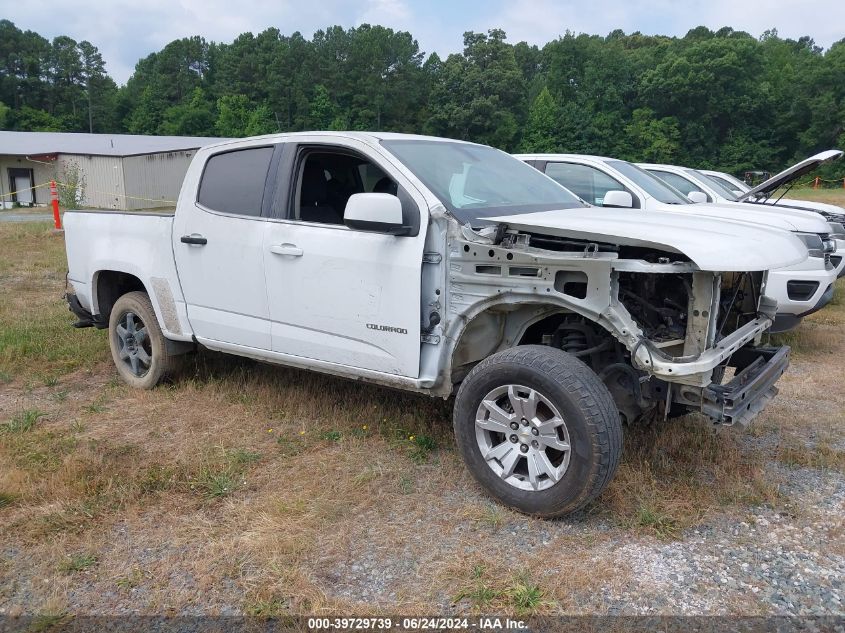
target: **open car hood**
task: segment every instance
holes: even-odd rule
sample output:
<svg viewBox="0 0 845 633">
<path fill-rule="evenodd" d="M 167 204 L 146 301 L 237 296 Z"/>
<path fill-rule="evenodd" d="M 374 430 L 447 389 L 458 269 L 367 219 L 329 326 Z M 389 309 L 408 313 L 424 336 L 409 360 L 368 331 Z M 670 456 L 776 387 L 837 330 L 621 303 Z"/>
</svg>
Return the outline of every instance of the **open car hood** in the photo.
<svg viewBox="0 0 845 633">
<path fill-rule="evenodd" d="M 541 234 L 627 246 L 643 247 L 683 254 L 704 271 L 759 271 L 786 267 L 807 260 L 808 254 L 805 244 L 788 232 L 763 226 L 685 214 L 650 211 L 590 207 L 504 216 L 487 219 L 507 224 L 512 229 Z"/>
<path fill-rule="evenodd" d="M 777 201 L 770 199 L 757 204 L 763 204 L 785 208 L 813 211 L 824 214 L 830 214 L 845 215 L 845 208 L 833 204 L 814 201 L 800 200 L 789 198 L 783 198 Z"/>
<path fill-rule="evenodd" d="M 829 229 L 827 222 L 819 213 L 813 211 L 770 205 L 754 205 L 746 203 L 725 202 L 682 205 L 655 205 L 658 210 L 665 212 L 687 214 L 759 225 L 770 228 L 776 228 L 784 230 L 811 233 L 826 233 Z"/>
<path fill-rule="evenodd" d="M 844 153 L 840 150 L 827 150 L 799 162 L 765 181 L 739 197 L 738 201 L 752 200 L 759 197 L 768 197 L 779 188 L 786 185 L 800 177 L 815 170 L 819 166 L 827 162 L 839 159 Z"/>
</svg>

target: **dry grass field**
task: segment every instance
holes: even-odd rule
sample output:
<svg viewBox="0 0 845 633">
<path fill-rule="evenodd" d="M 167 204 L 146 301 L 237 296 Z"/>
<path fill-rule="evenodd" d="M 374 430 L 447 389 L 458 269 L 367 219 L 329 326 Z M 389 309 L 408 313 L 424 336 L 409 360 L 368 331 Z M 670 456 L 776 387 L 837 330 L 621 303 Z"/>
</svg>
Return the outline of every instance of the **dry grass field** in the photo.
<svg viewBox="0 0 845 633">
<path fill-rule="evenodd" d="M 845 206 L 845 188 L 837 188 L 821 189 L 815 190 L 811 188 L 792 189 L 785 198 L 800 200 L 808 200 L 833 204 L 841 206 Z"/>
<path fill-rule="evenodd" d="M 36 613 L 51 619 L 70 614 L 247 614 L 264 617 L 286 614 L 673 613 L 682 607 L 694 613 L 842 613 L 845 530 L 842 520 L 845 497 L 845 334 L 845 286 L 839 285 L 834 305 L 808 319 L 787 341 L 794 349 L 793 363 L 775 403 L 747 430 L 714 429 L 698 417 L 626 431 L 624 461 L 610 489 L 581 516 L 548 522 L 518 515 L 488 500 L 464 469 L 454 449 L 450 428 L 450 403 L 208 353 L 192 356 L 174 382 L 150 392 L 133 391 L 117 380 L 103 331 L 71 329 L 73 318 L 62 301 L 65 268 L 62 238 L 43 223 L 0 224 L 0 614 Z"/>
</svg>

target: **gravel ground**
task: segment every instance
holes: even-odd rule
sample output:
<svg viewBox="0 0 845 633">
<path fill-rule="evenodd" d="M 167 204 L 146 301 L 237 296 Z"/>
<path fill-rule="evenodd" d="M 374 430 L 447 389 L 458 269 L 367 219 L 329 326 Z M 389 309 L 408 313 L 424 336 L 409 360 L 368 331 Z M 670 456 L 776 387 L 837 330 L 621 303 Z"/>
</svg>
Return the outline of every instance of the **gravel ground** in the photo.
<svg viewBox="0 0 845 633">
<path fill-rule="evenodd" d="M 0 222 L 38 222 L 51 221 L 53 218 L 52 214 L 44 213 L 12 213 L 0 212 Z"/>
<path fill-rule="evenodd" d="M 615 615 L 845 615 L 845 531 L 845 477 L 840 473 L 788 468 L 773 462 L 769 466 L 770 476 L 781 482 L 788 509 L 777 512 L 767 508 L 750 508 L 744 516 L 720 516 L 681 534 L 674 542 L 638 535 L 591 516 L 558 521 L 540 521 L 505 511 L 500 525 L 468 519 L 446 531 L 440 518 L 461 507 L 474 492 L 470 485 L 438 500 L 438 511 L 427 516 L 362 516 L 358 533 L 350 534 L 346 559 L 327 558 L 313 561 L 311 575 L 327 598 L 363 607 L 374 605 L 389 609 L 414 602 L 414 597 L 425 596 L 429 605 L 437 604 L 441 613 L 467 614 L 473 605 L 441 591 L 431 592 L 431 579 L 450 563 L 450 551 L 470 558 L 479 552 L 520 553 L 549 560 L 546 587 L 555 574 L 571 574 L 572 570 L 555 563 L 575 551 L 579 561 L 576 572 L 583 573 L 584 558 L 619 570 L 618 577 L 603 580 L 599 592 L 576 585 L 570 604 L 561 605 L 567 613 L 607 613 Z M 88 614 L 119 615 L 169 612 L 175 615 L 239 615 L 242 611 L 242 587 L 218 570 L 211 575 L 224 581 L 208 585 L 208 569 L 197 571 L 194 563 L 204 543 L 169 542 L 167 516 L 139 516 L 135 535 L 129 523 L 119 522 L 111 528 L 108 548 L 99 552 L 99 557 L 125 560 L 125 571 L 118 577 L 95 569 L 66 577 L 61 585 L 46 584 L 51 571 L 33 562 L 16 547 L 5 547 L 0 562 L 0 615 L 20 613 L 27 605 L 44 604 L 44 595 L 61 595 L 69 611 Z M 192 604 L 169 605 L 166 596 L 188 593 L 202 596 Z M 151 533 L 149 524 L 161 524 Z"/>
<path fill-rule="evenodd" d="M 840 533 L 839 552 L 831 548 L 831 531 L 841 530 L 845 503 L 845 476 L 800 469 L 792 473 L 786 483 L 798 493 L 792 498 L 799 507 L 797 514 L 775 512 L 765 509 L 755 509 L 742 521 L 723 520 L 688 531 L 680 541 L 666 544 L 626 544 L 618 552 L 633 564 L 637 585 L 619 595 L 607 596 L 616 603 L 612 610 L 617 613 L 644 615 L 670 610 L 678 615 L 725 614 L 735 612 L 738 605 L 745 613 L 781 615 L 825 615 L 845 613 L 845 558 L 842 554 Z"/>
</svg>

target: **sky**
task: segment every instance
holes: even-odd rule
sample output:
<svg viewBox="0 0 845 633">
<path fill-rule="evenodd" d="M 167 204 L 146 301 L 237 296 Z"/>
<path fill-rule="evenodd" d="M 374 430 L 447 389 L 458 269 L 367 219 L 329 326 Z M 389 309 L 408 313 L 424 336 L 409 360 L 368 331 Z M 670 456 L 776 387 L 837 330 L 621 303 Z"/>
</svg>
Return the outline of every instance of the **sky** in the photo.
<svg viewBox="0 0 845 633">
<path fill-rule="evenodd" d="M 727 25 L 759 37 L 766 29 L 776 28 L 780 36 L 796 39 L 807 34 L 825 48 L 845 37 L 845 1 L 841 0 L 635 0 L 361 0 L 105 0 L 0 0 L 0 19 L 9 19 L 22 29 L 30 29 L 48 38 L 63 35 L 92 42 L 103 54 L 109 74 L 119 83 L 125 83 L 140 58 L 159 50 L 171 40 L 198 34 L 211 41 L 230 42 L 243 31 L 259 32 L 271 26 L 288 35 L 298 30 L 308 38 L 318 29 L 337 24 L 348 28 L 369 22 L 411 32 L 426 53 L 436 52 L 442 56 L 461 51 L 464 31 L 485 31 L 491 28 L 504 28 L 510 41 L 542 45 L 568 31 L 605 35 L 616 29 L 647 34 L 682 35 L 700 24 L 715 30 Z"/>
</svg>

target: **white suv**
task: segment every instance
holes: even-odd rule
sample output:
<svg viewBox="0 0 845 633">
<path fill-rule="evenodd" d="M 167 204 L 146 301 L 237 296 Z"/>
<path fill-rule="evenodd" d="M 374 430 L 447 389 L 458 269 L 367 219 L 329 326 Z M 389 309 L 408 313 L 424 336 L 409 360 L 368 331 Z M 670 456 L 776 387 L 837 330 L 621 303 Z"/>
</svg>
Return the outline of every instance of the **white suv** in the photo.
<svg viewBox="0 0 845 633">
<path fill-rule="evenodd" d="M 801 238 L 807 246 L 810 257 L 802 263 L 769 272 L 766 295 L 778 301 L 778 315 L 771 332 L 782 332 L 796 328 L 803 317 L 824 307 L 833 298 L 833 286 L 837 272 L 829 261 L 829 252 L 836 247 L 829 238 L 830 226 L 819 214 L 797 210 L 747 205 L 694 204 L 678 190 L 641 168 L 626 161 L 596 156 L 565 154 L 533 154 L 516 156 L 538 169 L 592 205 L 641 209 L 649 211 L 667 211 L 715 218 L 726 221 L 763 225 L 791 231 Z M 741 207 L 743 214 L 737 213 L 737 206 Z"/>
</svg>

